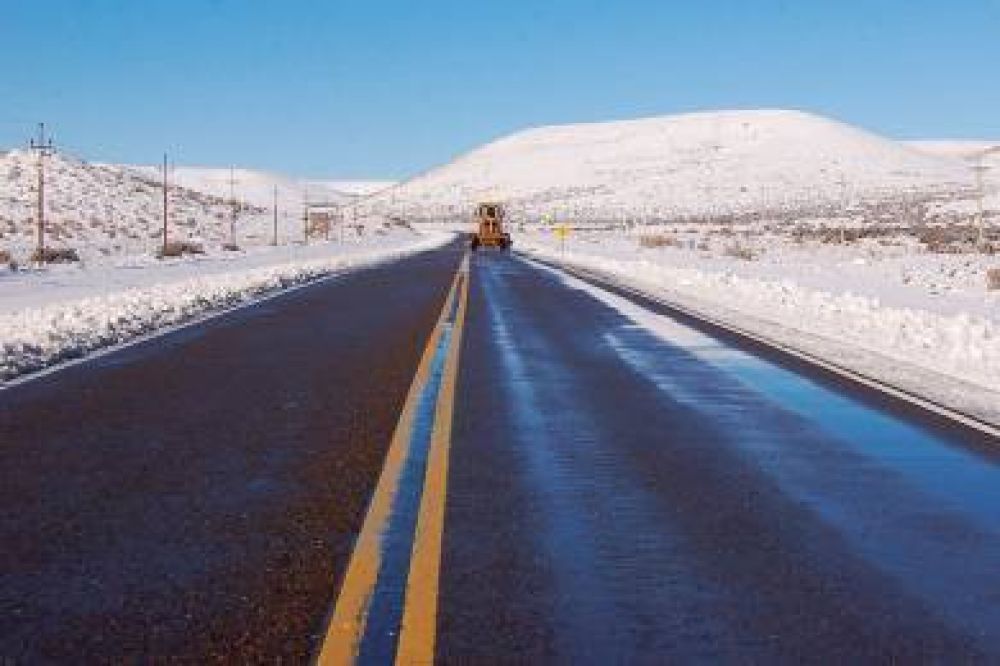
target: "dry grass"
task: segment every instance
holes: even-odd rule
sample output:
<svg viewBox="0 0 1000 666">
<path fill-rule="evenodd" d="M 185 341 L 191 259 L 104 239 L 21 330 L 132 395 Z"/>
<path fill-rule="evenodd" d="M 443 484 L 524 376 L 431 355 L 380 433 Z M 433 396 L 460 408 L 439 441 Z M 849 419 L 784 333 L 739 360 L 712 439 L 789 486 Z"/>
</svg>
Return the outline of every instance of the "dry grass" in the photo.
<svg viewBox="0 0 1000 666">
<path fill-rule="evenodd" d="M 675 236 L 668 234 L 651 234 L 639 237 L 639 243 L 640 247 L 647 248 L 676 247 L 682 247 L 681 243 Z"/>
<path fill-rule="evenodd" d="M 75 248 L 57 248 L 45 247 L 47 248 L 34 250 L 31 255 L 30 261 L 34 263 L 58 264 L 65 263 L 73 263 L 81 261 Z"/>
<path fill-rule="evenodd" d="M 204 253 L 204 249 L 200 244 L 184 240 L 170 241 L 164 247 L 159 248 L 156 254 L 157 258 L 167 258 L 178 257 L 186 255 L 195 255 Z"/>
<path fill-rule="evenodd" d="M 976 237 L 976 230 L 968 225 L 945 225 L 923 228 L 918 233 L 918 239 L 925 247 L 928 252 L 943 254 L 958 254 L 973 251 Z"/>
<path fill-rule="evenodd" d="M 751 248 L 737 244 L 733 244 L 726 247 L 724 251 L 725 256 L 731 257 L 747 261 L 753 261 L 757 255 Z"/>
<path fill-rule="evenodd" d="M 992 268 L 987 270 L 986 274 L 987 288 L 989 290 L 1000 290 L 1000 268 Z"/>
</svg>

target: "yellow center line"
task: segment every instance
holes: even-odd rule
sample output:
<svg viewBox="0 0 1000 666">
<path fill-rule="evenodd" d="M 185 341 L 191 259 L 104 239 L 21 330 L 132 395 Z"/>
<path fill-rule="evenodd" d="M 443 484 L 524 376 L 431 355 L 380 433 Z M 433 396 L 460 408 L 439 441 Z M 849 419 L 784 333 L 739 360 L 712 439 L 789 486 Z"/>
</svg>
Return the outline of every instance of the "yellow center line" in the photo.
<svg viewBox="0 0 1000 666">
<path fill-rule="evenodd" d="M 382 537 L 386 529 L 398 491 L 404 465 L 409 453 L 414 422 L 421 394 L 429 378 L 434 358 L 445 326 L 459 292 L 466 294 L 468 269 L 467 254 L 452 283 L 437 322 L 424 349 L 414 378 L 410 386 L 386 456 L 385 462 L 347 569 L 317 660 L 321 666 L 339 666 L 355 663 L 366 626 L 368 610 L 382 564 Z M 454 333 L 461 330 L 458 321 L 465 311 L 464 295 L 452 334 L 452 340 L 446 364 L 450 362 L 459 341 Z M 431 440 L 432 445 L 438 429 L 437 415 Z M 446 373 L 442 382 L 442 392 L 447 380 Z M 435 415 L 440 413 L 440 399 Z"/>
<path fill-rule="evenodd" d="M 450 346 L 446 360 L 436 409 L 423 491 L 411 558 L 400 635 L 396 657 L 396 664 L 433 664 L 435 650 L 441 556 L 447 489 L 447 479 L 455 396 L 462 336 L 468 299 L 468 254 L 461 269 L 463 275 Z"/>
</svg>

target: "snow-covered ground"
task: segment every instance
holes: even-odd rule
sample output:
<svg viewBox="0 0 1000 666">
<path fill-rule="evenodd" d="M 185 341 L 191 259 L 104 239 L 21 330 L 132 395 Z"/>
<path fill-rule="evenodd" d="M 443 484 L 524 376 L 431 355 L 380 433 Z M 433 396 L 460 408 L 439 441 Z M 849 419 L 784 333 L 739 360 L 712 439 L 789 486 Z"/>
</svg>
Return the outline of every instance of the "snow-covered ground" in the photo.
<svg viewBox="0 0 1000 666">
<path fill-rule="evenodd" d="M 871 206 L 887 201 L 908 202 L 973 201 L 974 181 L 969 162 L 954 153 L 924 150 L 826 118 L 798 111 L 758 110 L 695 113 L 627 121 L 544 127 L 522 131 L 503 138 L 378 194 L 365 204 L 411 220 L 466 216 L 478 200 L 503 200 L 515 221 L 532 222 L 547 217 L 577 221 L 695 221 L 769 213 L 773 216 L 827 213 L 848 207 Z M 991 174 L 990 192 L 1000 190 L 1000 174 Z"/>
<path fill-rule="evenodd" d="M 358 237 L 350 242 L 254 249 L 250 251 L 162 261 L 138 258 L 100 266 L 55 266 L 38 270 L 7 271 L 0 269 L 0 382 L 103 348 L 126 342 L 162 328 L 187 322 L 209 312 L 232 306 L 345 269 L 371 264 L 442 245 L 453 236 L 445 233 L 419 234 L 402 227 Z"/>
<path fill-rule="evenodd" d="M 1000 424 L 1000 290 L 987 290 L 986 270 L 1000 267 L 997 255 L 932 253 L 908 233 L 864 239 L 842 245 L 834 238 L 795 238 L 784 232 L 734 234 L 730 231 L 688 225 L 625 233 L 574 231 L 564 245 L 548 230 L 529 231 L 516 235 L 516 246 L 530 254 L 601 271 L 692 309 L 979 416 Z"/>
</svg>

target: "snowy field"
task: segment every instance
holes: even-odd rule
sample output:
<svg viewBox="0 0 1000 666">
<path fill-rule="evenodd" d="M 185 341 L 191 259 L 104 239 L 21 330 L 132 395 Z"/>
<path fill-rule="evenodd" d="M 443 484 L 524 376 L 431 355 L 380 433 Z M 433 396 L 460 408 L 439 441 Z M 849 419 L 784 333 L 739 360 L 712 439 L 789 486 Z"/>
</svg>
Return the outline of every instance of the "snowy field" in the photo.
<svg viewBox="0 0 1000 666">
<path fill-rule="evenodd" d="M 934 252 L 909 232 L 840 242 L 839 233 L 802 237 L 785 232 L 735 231 L 730 228 L 682 225 L 632 231 L 573 231 L 564 244 L 548 229 L 518 233 L 515 246 L 531 255 L 598 270 L 694 310 L 996 422 L 1000 422 L 1000 289 L 987 289 L 987 270 L 1000 267 L 1000 255 Z"/>
<path fill-rule="evenodd" d="M 423 234 L 400 228 L 390 232 L 372 233 L 345 243 L 323 243 L 307 246 L 284 246 L 161 261 L 141 257 L 95 266 L 54 266 L 41 269 L 12 271 L 0 269 L 0 382 L 101 349 L 130 341 L 160 329 L 188 322 L 204 314 L 245 303 L 268 294 L 345 270 L 388 260 L 444 244 L 453 236 L 439 233 Z"/>
</svg>

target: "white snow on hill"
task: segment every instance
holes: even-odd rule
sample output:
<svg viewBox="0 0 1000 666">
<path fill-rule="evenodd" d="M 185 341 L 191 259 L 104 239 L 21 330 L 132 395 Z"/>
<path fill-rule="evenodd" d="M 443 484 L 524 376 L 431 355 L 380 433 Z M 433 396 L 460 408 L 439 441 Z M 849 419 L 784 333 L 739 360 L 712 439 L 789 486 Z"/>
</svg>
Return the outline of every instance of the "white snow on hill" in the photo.
<svg viewBox="0 0 1000 666">
<path fill-rule="evenodd" d="M 932 155 L 974 161 L 982 154 L 992 149 L 1000 147 L 1000 140 L 995 141 L 977 140 L 910 140 L 902 143 L 915 149 Z M 988 159 L 992 161 L 1000 159 L 994 152 Z"/>
<path fill-rule="evenodd" d="M 343 205 L 393 185 L 394 181 L 311 180 L 297 179 L 277 173 L 253 169 L 186 166 L 175 166 L 170 168 L 170 181 L 183 187 L 229 200 L 233 198 L 256 207 L 269 208 L 273 206 L 274 188 L 277 187 L 278 203 L 280 208 L 301 208 L 304 202 L 320 205 Z M 155 179 L 161 179 L 160 167 L 139 166 L 134 168 L 148 177 Z"/>
<path fill-rule="evenodd" d="M 982 175 L 984 206 L 995 215 L 1000 209 L 1000 140 L 989 141 L 985 140 L 921 140 L 904 142 L 909 146 L 928 154 L 961 160 L 970 170 L 974 167 L 984 167 Z M 944 202 L 939 206 L 939 210 L 956 210 L 970 212 L 973 208 L 972 203 L 967 202 Z"/>
<path fill-rule="evenodd" d="M 314 204 L 342 205 L 387 185 L 381 181 L 332 181 L 296 179 L 279 174 L 255 169 L 176 166 L 170 168 L 170 181 L 180 186 L 229 200 L 231 196 L 240 201 L 263 208 L 271 208 L 273 201 L 274 187 L 278 187 L 278 201 L 280 207 L 301 207 L 304 201 Z M 133 168 L 155 180 L 161 178 L 159 167 L 139 166 Z"/>
<path fill-rule="evenodd" d="M 397 181 L 385 180 L 328 180 L 326 181 L 309 181 L 310 184 L 315 183 L 319 185 L 328 187 L 335 191 L 342 193 L 359 197 L 370 196 L 395 185 Z"/>
<path fill-rule="evenodd" d="M 839 206 L 845 202 L 903 196 L 949 196 L 972 186 L 968 166 L 956 157 L 933 155 L 833 120 L 797 111 L 759 110 L 696 113 L 628 121 L 546 127 L 522 131 L 496 141 L 375 196 L 373 202 L 407 218 L 465 214 L 479 200 L 498 199 L 507 203 L 515 217 L 532 218 L 554 214 L 561 218 L 617 220 L 624 216 L 667 219 L 711 217 L 761 210 L 797 210 Z"/>
<path fill-rule="evenodd" d="M 46 245 L 74 248 L 86 262 L 117 260 L 124 256 L 154 253 L 160 246 L 162 230 L 162 175 L 160 167 L 92 163 L 58 152 L 46 160 Z M 231 171 L 235 183 L 232 191 L 239 206 L 234 240 L 241 246 L 270 244 L 273 234 L 273 187 L 278 187 L 279 223 L 279 243 L 302 239 L 304 202 L 338 206 L 359 200 L 362 195 L 386 184 L 381 181 L 303 181 L 264 171 L 238 168 Z M 209 250 L 229 240 L 233 208 L 230 192 L 230 168 L 171 167 L 168 180 L 169 238 L 194 241 Z M 0 250 L 11 253 L 21 264 L 26 261 L 36 243 L 37 159 L 29 150 L 0 151 Z M 381 219 L 363 219 L 368 226 L 379 227 Z"/>
<path fill-rule="evenodd" d="M 115 165 L 88 163 L 57 152 L 46 160 L 46 200 L 47 244 L 56 247 L 73 247 L 87 260 L 109 255 L 149 253 L 158 245 L 162 227 L 162 189 L 158 179 L 129 168 Z M 13 150 L 0 155 L 0 247 L 17 255 L 27 255 L 35 244 L 37 185 L 36 156 L 26 150 Z M 171 237 L 215 241 L 227 237 L 230 206 L 220 198 L 207 193 L 174 187 L 170 193 Z"/>
</svg>

